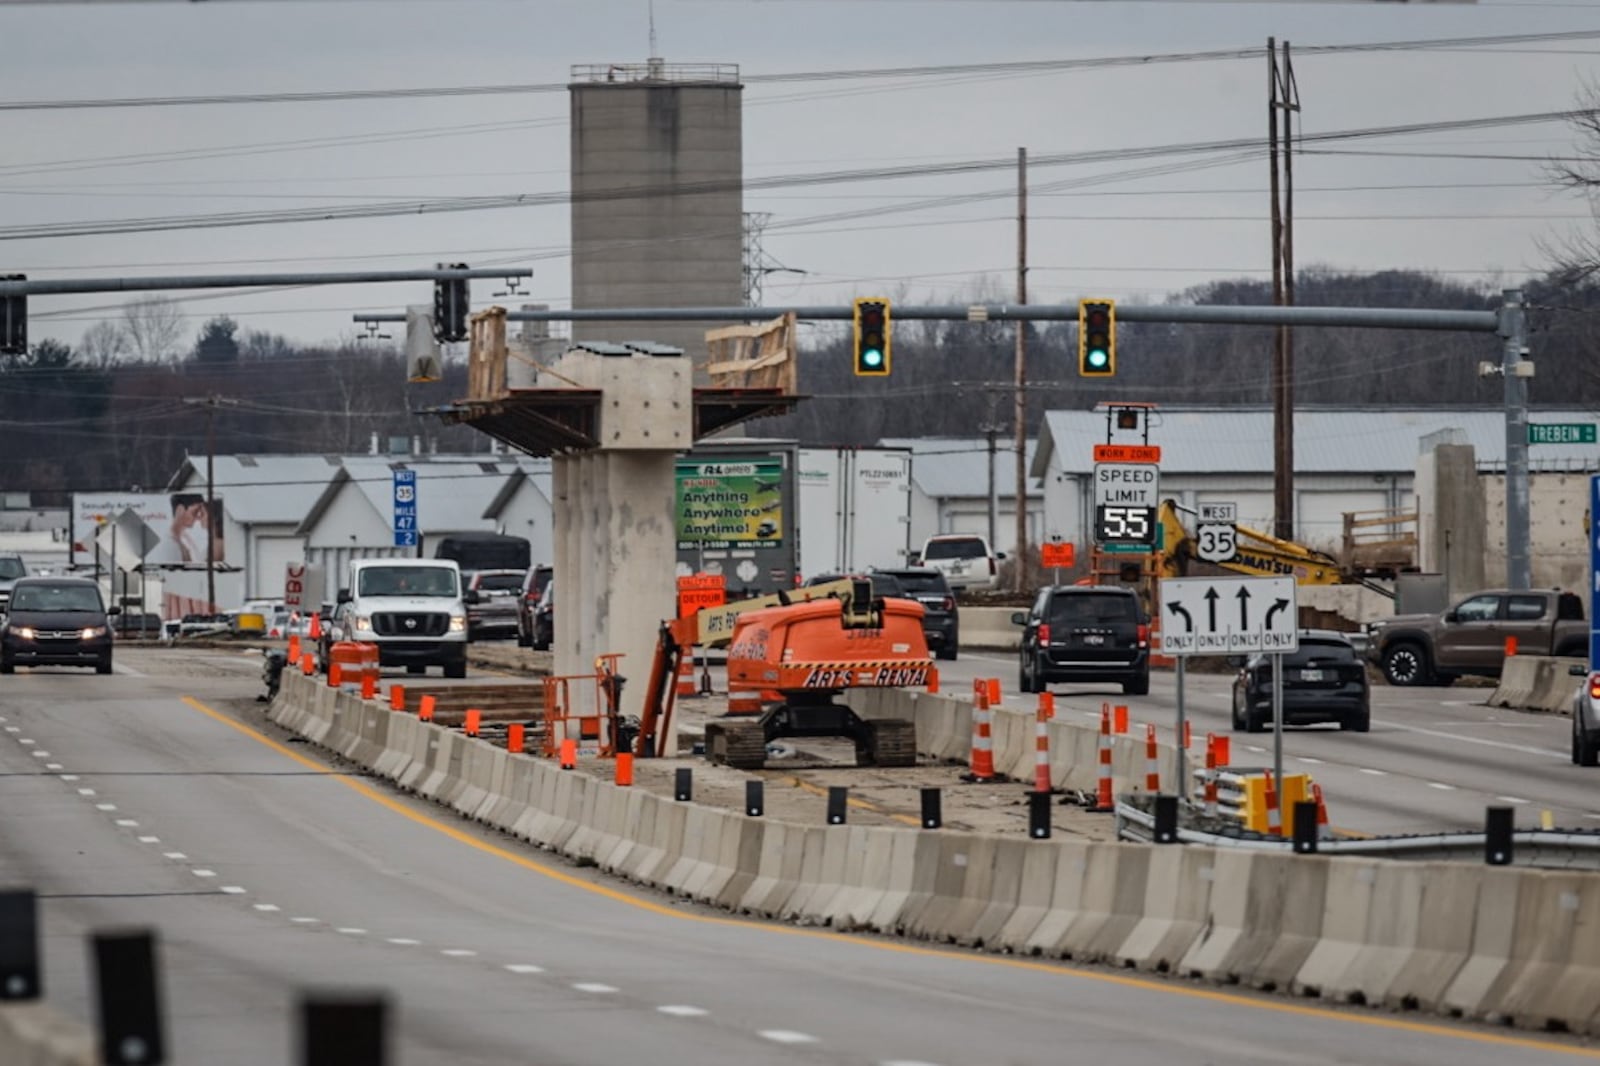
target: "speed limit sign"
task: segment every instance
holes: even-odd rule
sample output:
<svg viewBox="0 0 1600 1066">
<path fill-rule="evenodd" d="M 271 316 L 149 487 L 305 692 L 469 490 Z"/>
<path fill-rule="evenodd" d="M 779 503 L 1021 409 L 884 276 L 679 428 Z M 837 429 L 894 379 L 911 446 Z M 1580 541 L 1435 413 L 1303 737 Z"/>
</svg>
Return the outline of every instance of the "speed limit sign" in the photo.
<svg viewBox="0 0 1600 1066">
<path fill-rule="evenodd" d="M 1225 563 L 1233 560 L 1237 550 L 1237 537 L 1235 525 L 1229 523 L 1201 523 L 1197 530 L 1197 554 L 1200 559 L 1214 563 Z"/>
</svg>

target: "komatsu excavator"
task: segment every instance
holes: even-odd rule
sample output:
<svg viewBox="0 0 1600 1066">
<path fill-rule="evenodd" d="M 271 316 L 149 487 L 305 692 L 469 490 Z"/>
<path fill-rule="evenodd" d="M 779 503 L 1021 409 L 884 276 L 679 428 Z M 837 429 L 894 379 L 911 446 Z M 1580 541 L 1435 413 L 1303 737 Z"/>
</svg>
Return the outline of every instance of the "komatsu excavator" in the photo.
<svg viewBox="0 0 1600 1066">
<path fill-rule="evenodd" d="M 765 763 L 767 743 L 781 737 L 847 737 L 855 741 L 858 765 L 914 766 L 916 750 L 914 723 L 900 719 L 864 719 L 835 699 L 845 688 L 923 687 L 935 684 L 937 676 L 923 635 L 921 603 L 905 598 L 872 598 L 870 582 L 857 577 L 708 608 L 662 623 L 634 748 L 639 758 L 664 755 L 675 703 L 676 680 L 682 659 L 693 647 L 726 648 L 729 694 L 758 695 L 760 714 L 717 720 L 706 725 L 706 756 L 735 768 L 760 769 Z"/>
</svg>

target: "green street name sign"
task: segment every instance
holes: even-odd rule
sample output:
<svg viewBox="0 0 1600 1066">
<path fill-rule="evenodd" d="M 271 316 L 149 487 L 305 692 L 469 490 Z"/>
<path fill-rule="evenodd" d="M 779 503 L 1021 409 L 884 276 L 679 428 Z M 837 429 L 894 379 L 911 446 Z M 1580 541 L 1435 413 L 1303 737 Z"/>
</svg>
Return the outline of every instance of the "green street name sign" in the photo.
<svg viewBox="0 0 1600 1066">
<path fill-rule="evenodd" d="M 1593 423 L 1528 423 L 1528 444 L 1597 444 L 1597 426 Z"/>
</svg>

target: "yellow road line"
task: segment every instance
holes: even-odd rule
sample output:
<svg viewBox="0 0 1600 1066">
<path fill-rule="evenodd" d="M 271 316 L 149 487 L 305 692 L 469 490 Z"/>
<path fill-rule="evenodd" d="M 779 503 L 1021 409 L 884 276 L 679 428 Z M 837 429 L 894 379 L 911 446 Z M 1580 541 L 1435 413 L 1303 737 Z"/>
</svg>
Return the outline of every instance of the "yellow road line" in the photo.
<svg viewBox="0 0 1600 1066">
<path fill-rule="evenodd" d="M 1337 1021 L 1395 1031 L 1459 1039 L 1482 1044 L 1565 1054 L 1600 1061 L 1600 1050 L 1546 1042 L 1537 1039 L 1476 1031 L 1248 996 L 1223 991 L 1009 957 L 937 949 L 808 928 L 800 928 L 742 919 L 689 913 L 574 876 L 549 865 L 477 837 L 417 811 L 366 784 L 324 766 L 190 696 L 184 696 L 184 704 L 258 742 L 302 766 L 319 773 L 411 821 L 473 849 L 570 886 L 660 916 L 678 920 L 764 931 L 770 934 L 828 940 L 867 949 L 1043 973 L 1298 1016 Z"/>
</svg>

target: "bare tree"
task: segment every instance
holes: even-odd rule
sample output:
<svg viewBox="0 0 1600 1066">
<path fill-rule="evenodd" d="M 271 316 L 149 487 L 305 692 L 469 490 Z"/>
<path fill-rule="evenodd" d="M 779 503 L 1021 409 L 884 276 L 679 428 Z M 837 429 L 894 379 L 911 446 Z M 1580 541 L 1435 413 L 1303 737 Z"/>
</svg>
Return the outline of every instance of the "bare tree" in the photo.
<svg viewBox="0 0 1600 1066">
<path fill-rule="evenodd" d="M 128 337 L 124 329 L 115 322 L 103 319 L 85 331 L 78 347 L 80 355 L 87 365 L 103 369 L 119 362 L 129 354 L 130 348 Z"/>
<path fill-rule="evenodd" d="M 141 362 L 163 362 L 174 361 L 180 357 L 179 347 L 184 331 L 178 304 L 171 299 L 155 296 L 142 296 L 128 302 L 123 309 L 124 327 L 132 353 Z"/>
<path fill-rule="evenodd" d="M 1559 188 L 1575 192 L 1586 200 L 1600 226 L 1600 82 L 1588 78 L 1578 93 L 1577 108 L 1568 119 L 1575 133 L 1575 150 L 1571 155 L 1552 160 L 1545 165 L 1546 178 Z M 1592 229 L 1586 233 L 1575 233 L 1561 239 L 1541 240 L 1538 246 L 1553 262 L 1553 280 L 1565 285 L 1577 285 L 1590 280 L 1600 271 L 1600 236 Z"/>
</svg>

